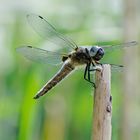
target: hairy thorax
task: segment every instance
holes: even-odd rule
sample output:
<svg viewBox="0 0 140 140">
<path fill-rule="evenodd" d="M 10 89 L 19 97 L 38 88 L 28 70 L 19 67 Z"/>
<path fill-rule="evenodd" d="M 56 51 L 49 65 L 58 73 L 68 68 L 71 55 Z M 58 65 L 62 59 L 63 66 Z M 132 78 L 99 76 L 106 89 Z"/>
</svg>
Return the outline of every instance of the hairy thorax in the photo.
<svg viewBox="0 0 140 140">
<path fill-rule="evenodd" d="M 75 66 L 82 65 L 86 64 L 90 62 L 90 59 L 84 48 L 78 48 L 78 50 L 74 52 L 71 52 L 68 57 L 70 60 L 73 66 L 74 65 Z"/>
</svg>

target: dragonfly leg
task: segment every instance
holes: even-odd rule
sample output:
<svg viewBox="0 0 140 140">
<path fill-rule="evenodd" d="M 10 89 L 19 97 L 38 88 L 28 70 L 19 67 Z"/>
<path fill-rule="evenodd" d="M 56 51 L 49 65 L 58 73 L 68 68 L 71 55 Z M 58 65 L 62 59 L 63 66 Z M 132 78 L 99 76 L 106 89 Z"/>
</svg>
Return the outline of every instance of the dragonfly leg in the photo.
<svg viewBox="0 0 140 140">
<path fill-rule="evenodd" d="M 94 82 L 91 81 L 90 74 L 91 76 L 90 69 L 90 65 L 92 64 L 87 64 L 85 70 L 84 75 L 84 79 L 93 85 L 94 89 L 96 87 Z"/>
<path fill-rule="evenodd" d="M 91 81 L 90 74 L 90 65 L 92 64 L 88 64 L 87 71 L 88 76 L 88 80 Z"/>
<path fill-rule="evenodd" d="M 88 70 L 91 71 L 96 71 L 95 65 L 92 61 L 91 65 L 92 63 L 93 68 Z"/>
<path fill-rule="evenodd" d="M 102 69 L 102 64 L 100 63 L 97 64 L 99 65 L 95 65 L 93 62 L 92 64 L 93 68 L 88 71 L 101 71 Z"/>
<path fill-rule="evenodd" d="M 91 84 L 92 84 L 95 89 L 96 87 L 96 86 L 94 82 L 92 82 L 90 77 L 91 73 L 90 69 L 91 63 L 88 65 L 88 79 Z"/>
<path fill-rule="evenodd" d="M 87 82 L 88 81 L 87 76 L 88 64 L 87 64 L 85 68 L 84 74 L 84 78 Z"/>
</svg>

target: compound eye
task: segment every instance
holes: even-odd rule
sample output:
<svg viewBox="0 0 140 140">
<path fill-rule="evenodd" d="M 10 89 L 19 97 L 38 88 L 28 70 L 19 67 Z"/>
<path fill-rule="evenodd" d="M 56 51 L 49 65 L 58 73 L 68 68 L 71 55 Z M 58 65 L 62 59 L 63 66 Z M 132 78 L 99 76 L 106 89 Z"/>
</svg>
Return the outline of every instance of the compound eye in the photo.
<svg viewBox="0 0 140 140">
<path fill-rule="evenodd" d="M 90 55 L 91 57 L 95 56 L 97 52 L 97 48 L 96 47 L 92 47 L 90 50 Z"/>
<path fill-rule="evenodd" d="M 98 55 L 103 56 L 104 54 L 104 52 L 102 48 L 100 48 L 98 52 Z"/>
<path fill-rule="evenodd" d="M 94 53 L 95 51 L 93 47 L 92 47 L 90 51 L 90 52 Z"/>
</svg>

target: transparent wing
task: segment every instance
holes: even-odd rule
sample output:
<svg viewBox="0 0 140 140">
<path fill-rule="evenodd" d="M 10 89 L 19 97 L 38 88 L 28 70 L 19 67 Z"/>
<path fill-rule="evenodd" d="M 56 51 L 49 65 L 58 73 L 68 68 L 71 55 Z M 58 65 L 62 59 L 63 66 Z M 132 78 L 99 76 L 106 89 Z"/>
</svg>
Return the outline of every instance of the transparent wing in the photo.
<svg viewBox="0 0 140 140">
<path fill-rule="evenodd" d="M 18 52 L 22 54 L 24 56 L 29 59 L 37 62 L 51 64 L 56 65 L 61 63 L 62 61 L 62 56 L 61 54 L 49 51 L 38 48 L 37 48 L 30 46 L 22 46 L 24 47 L 20 47 L 16 49 L 17 51 Z"/>
<path fill-rule="evenodd" d="M 124 66 L 122 65 L 114 64 L 110 64 L 111 68 L 111 71 L 114 72 L 123 72 L 124 68 Z M 103 63 L 106 64 L 108 63 Z"/>
<path fill-rule="evenodd" d="M 110 63 L 111 68 L 111 72 L 123 72 L 124 68 L 124 66 L 123 65 L 111 64 Z M 91 64 L 90 68 L 91 70 L 95 69 L 95 66 L 92 66 Z M 94 71 L 90 73 L 94 74 L 96 72 Z M 101 63 L 104 64 L 110 64 L 108 63 Z M 98 68 L 98 65 L 97 66 Z M 100 68 L 100 65 L 99 66 Z"/>
<path fill-rule="evenodd" d="M 119 65 L 111 64 L 111 70 L 114 72 L 123 72 L 124 68 L 124 66 L 123 65 Z"/>
<path fill-rule="evenodd" d="M 130 48 L 136 46 L 138 43 L 135 41 L 131 41 L 133 42 L 129 42 L 120 44 L 104 46 L 102 48 L 104 49 L 105 53 L 103 57 L 100 61 L 102 63 L 115 64 L 117 65 L 122 64 L 123 60 L 123 53 L 124 53 L 123 49 L 126 48 Z"/>
<path fill-rule="evenodd" d="M 117 50 L 129 47 L 137 46 L 135 45 L 139 44 L 135 41 L 133 41 L 129 42 L 120 44 L 113 45 L 103 46 L 103 49 L 105 50 L 105 54 L 106 53 Z"/>
<path fill-rule="evenodd" d="M 63 35 L 58 32 L 49 22 L 42 17 L 38 15 L 32 14 L 29 15 L 27 15 L 27 19 L 29 23 L 38 34 L 46 39 L 47 39 L 58 46 L 64 49 L 65 52 L 69 51 L 70 48 L 74 49 L 77 48 L 77 45 L 74 43 L 75 42 L 67 38 Z"/>
</svg>

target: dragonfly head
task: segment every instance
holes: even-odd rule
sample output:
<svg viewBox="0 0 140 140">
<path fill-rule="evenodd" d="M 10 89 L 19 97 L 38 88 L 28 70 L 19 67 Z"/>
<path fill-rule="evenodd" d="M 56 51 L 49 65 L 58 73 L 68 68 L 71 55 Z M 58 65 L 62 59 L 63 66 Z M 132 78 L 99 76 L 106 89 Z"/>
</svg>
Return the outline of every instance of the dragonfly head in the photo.
<svg viewBox="0 0 140 140">
<path fill-rule="evenodd" d="M 98 61 L 104 56 L 104 52 L 103 48 L 102 48 L 98 46 L 93 46 L 92 48 L 91 46 L 90 52 L 89 50 L 90 55 L 94 60 Z"/>
</svg>

